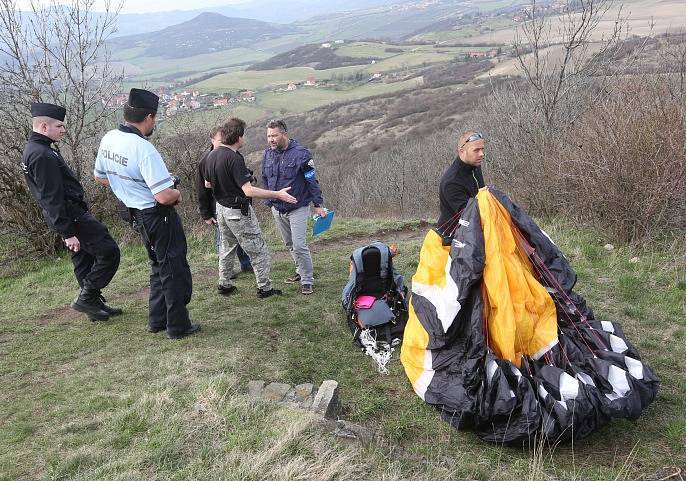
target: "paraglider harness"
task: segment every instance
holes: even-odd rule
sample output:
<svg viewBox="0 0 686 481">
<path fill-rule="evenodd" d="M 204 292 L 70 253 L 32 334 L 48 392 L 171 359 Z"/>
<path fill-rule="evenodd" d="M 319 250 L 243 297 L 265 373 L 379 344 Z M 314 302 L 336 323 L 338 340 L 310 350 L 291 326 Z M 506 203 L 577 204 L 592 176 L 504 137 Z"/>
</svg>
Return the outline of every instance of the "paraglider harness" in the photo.
<svg viewBox="0 0 686 481">
<path fill-rule="evenodd" d="M 385 366 L 389 362 L 395 346 L 400 344 L 408 317 L 407 292 L 403 278 L 393 267 L 391 248 L 382 242 L 376 242 L 359 248 L 352 252 L 349 279 L 342 293 L 342 306 L 347 314 L 347 322 L 354 339 L 366 353 L 377 362 L 379 372 L 388 373 Z"/>
</svg>

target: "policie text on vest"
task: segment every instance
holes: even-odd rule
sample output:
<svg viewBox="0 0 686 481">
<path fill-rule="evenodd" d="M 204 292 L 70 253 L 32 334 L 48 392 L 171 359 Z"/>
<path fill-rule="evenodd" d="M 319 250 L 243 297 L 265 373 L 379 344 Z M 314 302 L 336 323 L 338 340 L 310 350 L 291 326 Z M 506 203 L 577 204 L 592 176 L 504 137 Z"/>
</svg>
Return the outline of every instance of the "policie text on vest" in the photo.
<svg viewBox="0 0 686 481">
<path fill-rule="evenodd" d="M 111 160 L 121 165 L 126 167 L 128 163 L 128 158 L 116 153 L 103 149 L 101 149 L 102 154 L 105 159 Z"/>
</svg>

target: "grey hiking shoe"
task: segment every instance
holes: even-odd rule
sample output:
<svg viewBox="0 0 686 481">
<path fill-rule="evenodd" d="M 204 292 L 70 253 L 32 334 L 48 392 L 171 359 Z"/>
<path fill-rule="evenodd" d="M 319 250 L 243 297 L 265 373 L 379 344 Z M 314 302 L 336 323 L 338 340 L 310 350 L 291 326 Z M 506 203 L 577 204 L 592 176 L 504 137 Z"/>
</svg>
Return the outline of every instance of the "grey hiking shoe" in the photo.
<svg viewBox="0 0 686 481">
<path fill-rule="evenodd" d="M 301 276 L 297 273 L 292 276 L 287 278 L 286 277 L 285 283 L 290 284 L 294 284 L 300 282 L 301 278 Z"/>
</svg>

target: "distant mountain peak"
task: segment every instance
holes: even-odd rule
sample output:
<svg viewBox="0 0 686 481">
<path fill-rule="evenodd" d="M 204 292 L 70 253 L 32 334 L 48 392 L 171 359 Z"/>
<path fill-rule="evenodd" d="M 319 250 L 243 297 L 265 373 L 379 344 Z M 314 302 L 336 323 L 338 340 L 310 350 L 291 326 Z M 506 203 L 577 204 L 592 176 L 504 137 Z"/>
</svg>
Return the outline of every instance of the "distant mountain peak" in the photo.
<svg viewBox="0 0 686 481">
<path fill-rule="evenodd" d="M 228 17 L 217 12 L 203 12 L 193 18 L 178 24 L 170 26 L 156 32 L 116 38 L 111 42 L 121 47 L 145 47 L 145 56 L 171 58 L 180 58 L 235 48 L 248 46 L 258 42 L 273 39 L 298 30 L 294 26 L 274 24 L 252 19 Z"/>
</svg>

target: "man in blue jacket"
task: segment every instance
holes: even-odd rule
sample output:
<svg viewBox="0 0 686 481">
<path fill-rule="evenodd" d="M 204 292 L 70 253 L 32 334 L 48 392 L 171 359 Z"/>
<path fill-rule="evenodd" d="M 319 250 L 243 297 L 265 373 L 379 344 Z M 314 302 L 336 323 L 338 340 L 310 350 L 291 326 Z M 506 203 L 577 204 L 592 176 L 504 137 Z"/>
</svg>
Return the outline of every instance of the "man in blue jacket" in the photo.
<svg viewBox="0 0 686 481">
<path fill-rule="evenodd" d="M 286 279 L 287 284 L 300 282 L 302 295 L 313 294 L 313 263 L 306 239 L 307 224 L 310 213 L 310 204 L 313 204 L 315 215 L 322 216 L 326 215 L 326 211 L 323 207 L 323 198 L 316 175 L 312 154 L 295 140 L 289 138 L 286 123 L 282 120 L 274 120 L 267 124 L 267 141 L 270 147 L 264 151 L 262 166 L 263 184 L 267 190 L 277 191 L 290 186 L 289 194 L 298 199 L 298 203 L 292 204 L 277 200 L 268 200 L 267 204 L 271 207 L 274 218 L 286 246 L 290 251 L 296 265 L 296 274 Z"/>
</svg>

